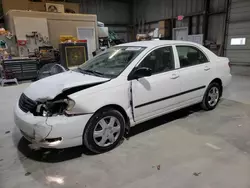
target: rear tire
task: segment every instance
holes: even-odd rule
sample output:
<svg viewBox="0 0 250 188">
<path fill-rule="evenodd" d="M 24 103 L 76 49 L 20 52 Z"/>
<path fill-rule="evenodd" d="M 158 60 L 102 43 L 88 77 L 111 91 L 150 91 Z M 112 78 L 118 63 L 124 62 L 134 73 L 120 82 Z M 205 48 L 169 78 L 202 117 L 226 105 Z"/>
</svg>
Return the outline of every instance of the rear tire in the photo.
<svg viewBox="0 0 250 188">
<path fill-rule="evenodd" d="M 207 89 L 204 95 L 203 100 L 201 104 L 202 109 L 207 110 L 205 111 L 213 110 L 217 105 L 219 101 L 222 94 L 222 87 L 219 83 L 215 82 L 214 82 L 210 84 Z"/>
<path fill-rule="evenodd" d="M 122 114 L 118 111 L 114 109 L 110 108 L 104 108 L 93 115 L 87 124 L 85 130 L 83 134 L 83 142 L 86 147 L 92 152 L 97 154 L 106 152 L 115 148 L 122 140 L 124 136 L 125 132 L 125 120 Z"/>
</svg>

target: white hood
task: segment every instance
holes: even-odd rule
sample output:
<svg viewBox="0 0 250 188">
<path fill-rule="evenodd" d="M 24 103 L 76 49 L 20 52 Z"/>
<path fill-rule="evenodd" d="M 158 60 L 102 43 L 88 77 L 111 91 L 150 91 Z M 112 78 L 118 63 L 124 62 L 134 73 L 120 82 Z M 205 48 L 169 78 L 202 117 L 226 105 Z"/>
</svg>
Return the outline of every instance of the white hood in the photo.
<svg viewBox="0 0 250 188">
<path fill-rule="evenodd" d="M 64 91 L 71 88 L 79 86 L 84 86 L 92 84 L 101 83 L 109 80 L 111 79 L 88 75 L 73 71 L 68 71 L 63 73 L 62 73 L 42 79 L 38 81 L 31 84 L 24 92 L 26 96 L 33 100 L 42 100 L 46 99 L 46 100 L 55 98 L 58 95 Z"/>
</svg>

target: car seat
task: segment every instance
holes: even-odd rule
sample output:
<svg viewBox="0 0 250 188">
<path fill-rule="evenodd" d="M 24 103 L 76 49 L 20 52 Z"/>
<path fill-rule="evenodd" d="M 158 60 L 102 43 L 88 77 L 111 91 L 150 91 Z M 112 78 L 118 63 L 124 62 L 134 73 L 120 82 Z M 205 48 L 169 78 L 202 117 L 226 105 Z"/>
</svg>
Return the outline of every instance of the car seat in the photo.
<svg viewBox="0 0 250 188">
<path fill-rule="evenodd" d="M 188 60 L 189 64 L 189 66 L 198 64 L 199 55 L 198 52 L 189 52 L 187 55 Z"/>
</svg>

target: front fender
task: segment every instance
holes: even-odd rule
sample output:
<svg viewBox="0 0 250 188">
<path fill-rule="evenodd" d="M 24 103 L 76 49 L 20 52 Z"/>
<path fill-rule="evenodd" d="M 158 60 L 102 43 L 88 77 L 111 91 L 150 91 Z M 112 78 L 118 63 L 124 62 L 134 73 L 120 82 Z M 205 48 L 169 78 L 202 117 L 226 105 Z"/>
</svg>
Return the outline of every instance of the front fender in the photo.
<svg viewBox="0 0 250 188">
<path fill-rule="evenodd" d="M 112 105 L 117 105 L 123 108 L 125 112 L 130 112 L 131 110 L 130 97 L 129 82 L 126 83 L 115 87 L 110 87 L 97 92 L 90 93 L 88 92 L 85 93 L 85 90 L 70 95 L 70 98 L 75 101 L 75 106 L 72 110 L 83 113 L 94 113 L 101 108 L 105 106 Z M 130 117 L 129 113 L 128 114 Z"/>
</svg>

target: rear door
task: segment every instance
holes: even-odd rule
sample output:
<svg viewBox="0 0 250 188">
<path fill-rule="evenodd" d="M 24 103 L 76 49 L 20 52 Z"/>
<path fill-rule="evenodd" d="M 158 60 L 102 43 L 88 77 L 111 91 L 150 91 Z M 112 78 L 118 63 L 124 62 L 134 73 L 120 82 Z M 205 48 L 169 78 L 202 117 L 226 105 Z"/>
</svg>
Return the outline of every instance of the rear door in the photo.
<svg viewBox="0 0 250 188">
<path fill-rule="evenodd" d="M 211 81 L 212 73 L 211 71 L 212 67 L 210 62 L 208 58 L 202 50 L 194 46 L 184 45 L 176 45 L 176 50 L 178 55 L 179 61 L 179 73 L 181 85 L 181 94 L 179 97 L 180 102 L 182 103 L 186 103 L 198 100 L 200 100 L 203 96 L 208 83 Z"/>
</svg>

